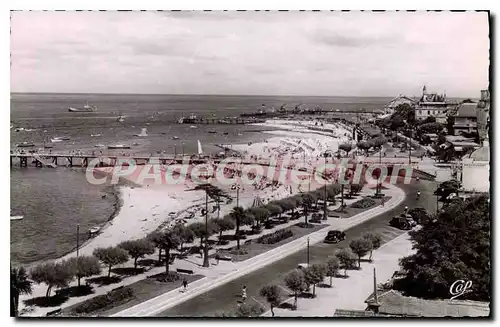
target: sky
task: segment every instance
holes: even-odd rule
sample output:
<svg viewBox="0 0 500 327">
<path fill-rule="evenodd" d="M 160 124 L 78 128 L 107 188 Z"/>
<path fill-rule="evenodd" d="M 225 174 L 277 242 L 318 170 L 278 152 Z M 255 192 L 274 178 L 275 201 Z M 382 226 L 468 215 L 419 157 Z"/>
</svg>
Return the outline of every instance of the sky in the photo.
<svg viewBox="0 0 500 327">
<path fill-rule="evenodd" d="M 489 52 L 489 30 L 487 13 L 369 12 L 46 12 L 11 12 L 11 92 L 191 94 L 362 96 L 419 95 L 425 83 L 429 91 L 444 92 L 451 97 L 478 97 L 481 89 L 488 88 Z"/>
</svg>

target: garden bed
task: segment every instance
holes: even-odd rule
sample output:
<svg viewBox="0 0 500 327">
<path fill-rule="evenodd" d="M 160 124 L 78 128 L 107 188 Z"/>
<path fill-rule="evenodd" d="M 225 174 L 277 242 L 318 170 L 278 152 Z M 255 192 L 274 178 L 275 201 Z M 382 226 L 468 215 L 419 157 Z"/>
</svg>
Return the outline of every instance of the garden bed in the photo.
<svg viewBox="0 0 500 327">
<path fill-rule="evenodd" d="M 310 224 L 309 228 L 303 228 L 296 224 L 282 229 L 290 229 L 293 233 L 293 235 L 280 241 L 273 244 L 262 244 L 257 242 L 257 239 L 252 240 L 251 244 L 241 244 L 240 249 L 242 254 L 238 255 L 231 255 L 230 252 L 236 250 L 236 246 L 229 250 L 220 250 L 218 255 L 225 256 L 229 256 L 233 258 L 233 261 L 243 261 L 251 258 L 255 256 L 263 253 L 290 242 L 304 236 L 329 226 L 325 224 L 316 225 Z M 212 255 L 213 258 L 215 255 Z"/>
<path fill-rule="evenodd" d="M 184 278 L 188 281 L 188 288 L 190 283 L 205 277 L 202 275 L 194 275 L 180 274 L 179 280 L 172 282 L 168 282 L 166 283 L 157 281 L 155 278 L 147 278 L 126 286 L 126 287 L 131 289 L 133 294 L 132 296 L 119 302 L 110 304 L 105 307 L 88 314 L 82 314 L 83 316 L 88 315 L 108 316 L 117 313 L 133 306 L 182 286 L 182 282 Z M 75 314 L 70 314 L 75 308 L 84 302 L 73 305 L 67 308 L 63 309 L 63 315 L 68 316 L 75 316 Z"/>
</svg>

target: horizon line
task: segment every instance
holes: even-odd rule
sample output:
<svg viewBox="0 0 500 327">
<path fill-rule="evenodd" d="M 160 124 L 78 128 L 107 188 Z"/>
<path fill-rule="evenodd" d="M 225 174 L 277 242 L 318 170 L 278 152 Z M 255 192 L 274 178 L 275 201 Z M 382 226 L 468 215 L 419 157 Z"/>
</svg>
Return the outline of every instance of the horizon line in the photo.
<svg viewBox="0 0 500 327">
<path fill-rule="evenodd" d="M 416 97 L 420 97 L 417 95 L 409 96 L 401 93 L 395 96 L 393 95 L 291 95 L 277 94 L 273 95 L 255 94 L 216 94 L 186 93 L 107 93 L 79 92 L 15 92 L 11 91 L 10 94 L 61 94 L 84 95 L 155 95 L 178 96 L 237 96 L 260 97 L 349 97 L 372 98 L 395 98 L 399 96 Z M 471 98 L 466 96 L 458 97 L 454 97 L 446 96 L 449 98 Z M 476 96 L 472 97 L 472 98 L 476 98 Z"/>
</svg>

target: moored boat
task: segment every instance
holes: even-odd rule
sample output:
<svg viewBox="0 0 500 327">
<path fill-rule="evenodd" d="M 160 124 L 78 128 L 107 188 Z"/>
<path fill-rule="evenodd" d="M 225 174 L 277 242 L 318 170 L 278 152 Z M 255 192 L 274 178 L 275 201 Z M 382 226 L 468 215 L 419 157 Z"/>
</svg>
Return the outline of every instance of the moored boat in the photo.
<svg viewBox="0 0 500 327">
<path fill-rule="evenodd" d="M 17 147 L 33 147 L 35 146 L 34 143 L 30 142 L 23 142 L 18 144 L 17 143 Z"/>
<path fill-rule="evenodd" d="M 10 216 L 10 220 L 21 220 L 25 217 L 22 215 L 18 215 L 14 216 Z"/>
<path fill-rule="evenodd" d="M 108 149 L 130 149 L 130 146 L 129 145 L 117 144 L 115 145 L 108 145 Z"/>
</svg>

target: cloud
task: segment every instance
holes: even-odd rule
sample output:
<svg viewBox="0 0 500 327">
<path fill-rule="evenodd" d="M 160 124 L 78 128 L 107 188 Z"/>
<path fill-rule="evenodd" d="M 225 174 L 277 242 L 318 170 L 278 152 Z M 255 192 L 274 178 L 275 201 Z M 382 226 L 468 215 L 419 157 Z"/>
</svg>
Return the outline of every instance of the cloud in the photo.
<svg viewBox="0 0 500 327">
<path fill-rule="evenodd" d="M 324 95 L 343 95 L 390 96 L 401 93 L 417 94 L 423 83 L 438 91 L 446 90 L 449 95 L 472 97 L 488 84 L 489 48 L 487 15 L 479 13 L 443 13 L 297 12 L 13 12 L 11 22 L 11 89 L 16 92 L 190 93 Z"/>
</svg>

